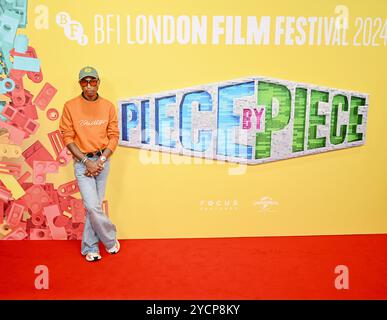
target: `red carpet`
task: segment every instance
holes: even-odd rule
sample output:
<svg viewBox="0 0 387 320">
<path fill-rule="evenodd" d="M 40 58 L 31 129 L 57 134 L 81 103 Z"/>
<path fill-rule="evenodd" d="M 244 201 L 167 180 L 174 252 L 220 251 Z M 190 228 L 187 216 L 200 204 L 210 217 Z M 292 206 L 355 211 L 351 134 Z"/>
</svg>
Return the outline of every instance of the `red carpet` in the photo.
<svg viewBox="0 0 387 320">
<path fill-rule="evenodd" d="M 177 299 L 236 299 L 387 299 L 387 235 L 357 235 L 350 236 L 278 237 L 248 238 L 198 239 L 158 240 L 121 240 L 121 250 L 119 254 L 111 256 L 101 249 L 103 259 L 95 263 L 87 263 L 79 253 L 80 241 L 0 241 L 0 299 L 142 299 L 146 300 Z M 349 269 L 349 290 L 337 290 L 333 284 L 337 276 L 334 272 L 336 265 L 346 265 Z M 49 290 L 36 290 L 34 283 L 37 276 L 34 272 L 37 265 L 46 265 L 49 270 Z"/>
</svg>

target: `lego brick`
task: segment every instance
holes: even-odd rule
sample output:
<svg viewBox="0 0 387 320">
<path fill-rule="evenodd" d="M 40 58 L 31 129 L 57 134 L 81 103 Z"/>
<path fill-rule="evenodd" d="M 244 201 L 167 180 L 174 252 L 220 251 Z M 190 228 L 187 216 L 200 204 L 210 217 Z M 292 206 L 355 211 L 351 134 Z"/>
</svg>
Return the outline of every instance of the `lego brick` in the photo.
<svg viewBox="0 0 387 320">
<path fill-rule="evenodd" d="M 54 223 L 54 218 L 60 215 L 60 213 L 58 205 L 50 205 L 52 206 L 47 206 L 43 208 L 43 214 L 44 214 L 46 218 L 47 224 L 51 232 L 51 235 L 54 240 L 65 240 L 67 239 L 67 235 L 66 231 L 64 227 L 56 227 Z"/>
<path fill-rule="evenodd" d="M 7 202 L 11 200 L 12 198 L 12 193 L 7 189 L 3 187 L 0 187 L 0 200 L 3 201 Z"/>
<path fill-rule="evenodd" d="M 45 221 L 45 217 L 44 216 L 41 212 L 38 212 L 31 215 L 31 222 L 34 226 L 38 226 L 38 227 L 43 225 Z"/>
<path fill-rule="evenodd" d="M 38 114 L 35 106 L 27 101 L 27 94 L 26 96 L 26 100 L 25 105 L 24 105 L 20 107 L 16 107 L 17 110 L 23 115 L 27 118 L 35 120 L 38 120 Z M 25 91 L 26 93 L 26 90 Z"/>
<path fill-rule="evenodd" d="M 48 83 L 46 83 L 37 96 L 34 101 L 34 104 L 39 108 L 44 111 L 56 93 L 57 91 L 57 89 L 50 84 Z"/>
<path fill-rule="evenodd" d="M 25 53 L 26 53 L 28 48 L 29 40 L 27 36 L 22 34 L 19 34 L 15 36 L 14 47 L 15 52 L 24 54 Z"/>
<path fill-rule="evenodd" d="M 0 161 L 0 174 L 3 173 L 12 175 L 17 178 L 20 176 L 21 172 L 22 165 L 21 163 L 17 163 L 9 162 L 2 161 L 1 163 Z"/>
<path fill-rule="evenodd" d="M 21 186 L 21 185 L 19 182 L 13 175 L 3 174 L 0 173 L 0 178 L 2 182 L 7 189 L 12 191 L 12 194 L 15 199 L 17 199 L 21 197 L 25 194 L 25 192 Z"/>
<path fill-rule="evenodd" d="M 4 129 L 8 130 L 9 134 L 9 138 L 10 142 L 17 145 L 21 145 L 24 139 L 26 138 L 27 134 L 26 132 L 6 122 L 0 121 L 0 127 Z"/>
<path fill-rule="evenodd" d="M 12 69 L 12 70 L 9 75 L 9 77 L 13 80 L 15 84 L 15 88 L 10 92 L 13 104 L 19 107 L 24 105 L 25 103 L 25 92 L 23 83 L 22 74 L 17 70 Z"/>
<path fill-rule="evenodd" d="M 21 221 L 25 207 L 22 205 L 16 202 L 13 202 L 10 207 L 6 221 L 9 226 L 13 229 L 17 226 L 18 226 Z"/>
<path fill-rule="evenodd" d="M 27 57 L 16 56 L 14 57 L 13 68 L 16 70 L 22 70 L 34 72 L 39 72 L 40 70 L 40 61 L 39 59 Z"/>
<path fill-rule="evenodd" d="M 18 179 L 17 180 L 20 185 L 22 185 L 31 175 L 32 174 L 28 171 L 27 171 Z"/>
<path fill-rule="evenodd" d="M 0 143 L 3 144 L 9 144 L 10 142 L 9 137 L 9 133 L 5 133 L 7 134 L 1 134 L 0 137 Z M 0 129 L 0 130 L 4 130 L 5 129 Z"/>
<path fill-rule="evenodd" d="M 4 78 L 6 79 L 0 80 L 0 94 L 2 94 L 13 91 L 15 88 L 15 84 L 14 80 L 9 78 Z"/>
<path fill-rule="evenodd" d="M 54 108 L 51 108 L 47 110 L 46 115 L 49 120 L 54 121 L 58 119 L 59 118 L 59 114 L 58 110 Z"/>
<path fill-rule="evenodd" d="M 45 184 L 46 182 L 46 174 L 51 173 L 58 173 L 59 165 L 57 162 L 53 161 L 35 161 L 37 160 L 33 161 L 33 183 L 36 184 Z"/>
<path fill-rule="evenodd" d="M 0 143 L 0 157 L 13 158 L 18 158 L 21 156 L 22 152 L 22 150 L 20 146 L 9 144 L 4 144 Z"/>
<path fill-rule="evenodd" d="M 73 157 L 70 151 L 69 151 L 66 146 L 60 153 L 57 157 L 56 161 L 58 162 L 60 166 L 64 166 L 68 164 L 71 160 Z"/>
<path fill-rule="evenodd" d="M 83 223 L 85 220 L 86 209 L 84 208 L 83 201 L 80 199 L 71 199 L 70 202 L 73 223 Z"/>
<path fill-rule="evenodd" d="M 71 221 L 68 217 L 63 215 L 60 215 L 54 218 L 54 225 L 57 227 L 66 227 Z"/>
<path fill-rule="evenodd" d="M 58 130 L 48 133 L 48 136 L 54 151 L 57 157 L 59 155 L 61 151 L 65 148 L 64 142 L 61 135 L 59 130 Z"/>
<path fill-rule="evenodd" d="M 71 215 L 72 215 L 72 213 L 71 200 L 76 198 L 69 196 L 59 196 L 59 203 L 61 211 L 62 211 L 64 215 L 66 211 L 68 213 Z"/>
<path fill-rule="evenodd" d="M 29 231 L 29 239 L 32 240 L 50 240 L 52 239 L 50 231 L 48 228 L 31 228 Z"/>
<path fill-rule="evenodd" d="M 74 180 L 72 181 L 58 186 L 58 194 L 61 196 L 68 196 L 76 193 L 80 191 L 79 190 L 78 184 L 76 180 Z"/>
<path fill-rule="evenodd" d="M 12 230 L 6 223 L 2 223 L 4 224 L 0 224 L 0 239 L 2 239 L 13 231 Z"/>
<path fill-rule="evenodd" d="M 50 198 L 52 203 L 60 205 L 59 196 L 57 191 L 54 187 L 52 183 L 45 183 L 47 184 L 43 185 L 43 189 L 46 191 Z"/>
<path fill-rule="evenodd" d="M 44 207 L 51 204 L 52 202 L 48 195 L 40 185 L 33 185 L 27 189 L 25 195 L 20 199 L 23 199 L 23 203 L 26 207 L 30 209 L 32 214 L 38 213 Z"/>
<path fill-rule="evenodd" d="M 53 157 L 52 156 L 47 150 L 40 142 L 38 139 L 36 142 L 35 142 L 22 153 L 28 165 L 32 168 L 33 168 L 33 162 L 34 160 L 43 161 L 54 161 Z"/>
<path fill-rule="evenodd" d="M 71 160 L 72 159 L 72 155 L 70 151 L 66 148 L 62 137 L 59 130 L 56 130 L 56 131 L 49 133 L 48 132 L 48 136 L 54 151 L 57 157 L 56 160 L 61 166 L 67 165 Z"/>
<path fill-rule="evenodd" d="M 15 13 L 8 10 L 5 10 L 1 16 L 0 17 L 0 39 L 1 47 L 12 49 L 18 27 L 20 16 Z"/>
<path fill-rule="evenodd" d="M 20 128 L 25 131 L 29 134 L 33 134 L 37 131 L 39 127 L 39 123 L 37 121 L 28 118 L 24 115 L 16 108 L 12 107 L 12 106 L 8 104 L 3 108 L 2 113 L 2 115 L 9 119 L 11 123 L 16 125 Z"/>
<path fill-rule="evenodd" d="M 26 231 L 22 228 L 24 227 L 19 227 L 13 231 L 3 238 L 2 240 L 22 240 L 29 236 L 28 235 Z"/>
</svg>

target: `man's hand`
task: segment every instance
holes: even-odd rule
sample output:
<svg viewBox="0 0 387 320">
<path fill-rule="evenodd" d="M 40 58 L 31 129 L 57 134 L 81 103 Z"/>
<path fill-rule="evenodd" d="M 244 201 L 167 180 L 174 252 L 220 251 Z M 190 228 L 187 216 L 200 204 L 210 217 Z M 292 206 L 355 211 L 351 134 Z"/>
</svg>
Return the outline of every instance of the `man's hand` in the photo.
<svg viewBox="0 0 387 320">
<path fill-rule="evenodd" d="M 87 160 L 85 164 L 86 166 L 86 168 L 85 175 L 89 177 L 96 176 L 98 176 L 101 172 L 103 169 L 103 164 L 99 161 L 97 161 Z"/>
</svg>

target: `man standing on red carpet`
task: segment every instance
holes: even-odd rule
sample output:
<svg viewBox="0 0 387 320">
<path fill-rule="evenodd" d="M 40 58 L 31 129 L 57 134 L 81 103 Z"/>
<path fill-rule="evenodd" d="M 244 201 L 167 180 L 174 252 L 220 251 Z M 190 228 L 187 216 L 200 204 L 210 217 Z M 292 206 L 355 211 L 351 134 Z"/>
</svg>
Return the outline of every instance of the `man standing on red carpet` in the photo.
<svg viewBox="0 0 387 320">
<path fill-rule="evenodd" d="M 87 211 L 85 225 L 82 239 L 81 252 L 86 257 L 86 261 L 97 261 L 101 259 L 99 247 L 100 240 L 109 254 L 119 253 L 120 245 L 116 237 L 116 227 L 102 211 L 102 204 L 105 194 L 106 183 L 110 167 L 110 158 L 118 144 L 119 134 L 117 114 L 115 106 L 109 101 L 99 96 L 98 92 L 100 81 L 97 71 L 93 67 L 87 66 L 79 70 L 79 83 L 82 90 L 81 94 L 65 103 L 59 127 L 62 134 L 65 145 L 72 154 L 74 159 L 74 172 L 77 180 L 84 205 Z"/>
</svg>

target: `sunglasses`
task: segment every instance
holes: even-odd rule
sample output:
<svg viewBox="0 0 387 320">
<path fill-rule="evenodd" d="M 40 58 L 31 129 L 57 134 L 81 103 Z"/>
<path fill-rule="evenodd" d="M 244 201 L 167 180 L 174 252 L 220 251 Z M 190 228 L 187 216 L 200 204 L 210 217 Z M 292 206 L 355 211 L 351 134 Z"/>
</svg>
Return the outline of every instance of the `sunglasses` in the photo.
<svg viewBox="0 0 387 320">
<path fill-rule="evenodd" d="M 98 79 L 92 79 L 88 80 L 84 79 L 81 79 L 79 82 L 82 87 L 86 87 L 89 84 L 94 87 L 95 85 L 96 87 L 98 83 Z"/>
</svg>

